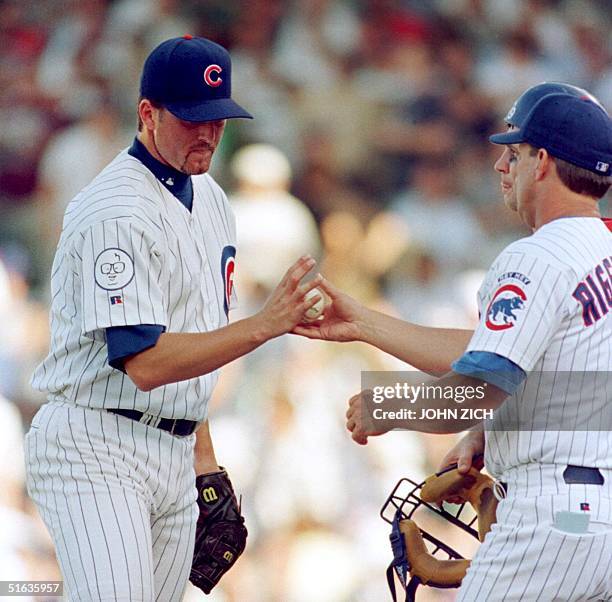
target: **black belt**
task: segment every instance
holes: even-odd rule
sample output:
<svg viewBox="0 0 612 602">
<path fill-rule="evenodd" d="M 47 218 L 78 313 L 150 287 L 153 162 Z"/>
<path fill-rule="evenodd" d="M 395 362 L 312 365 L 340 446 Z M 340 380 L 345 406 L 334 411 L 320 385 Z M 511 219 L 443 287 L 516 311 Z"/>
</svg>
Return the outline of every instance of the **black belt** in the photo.
<svg viewBox="0 0 612 602">
<path fill-rule="evenodd" d="M 586 467 L 572 465 L 568 465 L 565 469 L 563 473 L 564 480 L 566 484 L 580 484 L 603 485 L 605 481 L 603 476 L 598 468 Z M 503 487 L 507 491 L 507 483 L 500 483 Z"/>
<path fill-rule="evenodd" d="M 197 429 L 199 422 L 181 419 L 158 418 L 153 416 L 147 415 L 142 412 L 134 410 L 118 409 L 106 409 L 108 412 L 126 417 L 131 419 L 163 430 L 175 435 L 183 437 L 190 435 Z"/>
<path fill-rule="evenodd" d="M 566 484 L 581 484 L 604 485 L 604 478 L 599 469 L 595 468 L 578 466 L 572 465 L 568 465 L 563 474 L 564 479 Z"/>
</svg>

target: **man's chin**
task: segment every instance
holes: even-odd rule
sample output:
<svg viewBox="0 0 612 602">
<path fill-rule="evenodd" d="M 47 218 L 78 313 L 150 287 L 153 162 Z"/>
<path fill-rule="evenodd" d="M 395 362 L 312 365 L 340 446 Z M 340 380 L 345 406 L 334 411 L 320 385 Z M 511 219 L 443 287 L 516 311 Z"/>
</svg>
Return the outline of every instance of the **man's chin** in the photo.
<svg viewBox="0 0 612 602">
<path fill-rule="evenodd" d="M 517 210 L 517 204 L 516 200 L 513 196 L 505 195 L 504 194 L 503 202 L 504 200 L 504 205 L 510 210 L 514 212 L 518 211 Z"/>
<path fill-rule="evenodd" d="M 181 171 L 189 175 L 200 175 L 206 173 L 210 168 L 211 160 L 199 160 L 197 161 L 189 161 L 186 163 Z"/>
</svg>

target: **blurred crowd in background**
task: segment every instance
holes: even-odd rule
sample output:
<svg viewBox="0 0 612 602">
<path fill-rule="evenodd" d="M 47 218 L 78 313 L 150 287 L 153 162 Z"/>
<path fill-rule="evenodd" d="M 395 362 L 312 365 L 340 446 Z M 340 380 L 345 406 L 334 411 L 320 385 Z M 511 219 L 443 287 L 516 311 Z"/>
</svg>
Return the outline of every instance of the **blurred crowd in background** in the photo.
<svg viewBox="0 0 612 602">
<path fill-rule="evenodd" d="M 611 17 L 609 0 L 50 0 L 2 0 L 0 6 L 0 464 L 0 579 L 60 579 L 47 533 L 25 493 L 21 438 L 43 398 L 28 386 L 32 369 L 48 351 L 49 272 L 66 204 L 135 134 L 139 74 L 145 56 L 162 40 L 187 33 L 206 36 L 226 46 L 233 56 L 233 96 L 255 116 L 254 121 L 229 121 L 211 173 L 228 192 L 237 216 L 238 246 L 237 265 L 238 317 L 256 311 L 289 265 L 305 251 L 318 257 L 320 270 L 338 286 L 373 307 L 431 326 L 473 327 L 477 319 L 475 295 L 487 266 L 508 242 L 529 233 L 503 205 L 493 164 L 499 150 L 486 142 L 487 135 L 500 127 L 512 102 L 525 88 L 542 81 L 567 81 L 591 90 L 609 110 L 612 105 Z M 218 455 L 242 496 L 250 537 L 246 553 L 208 599 L 218 602 L 377 602 L 387 598 L 384 570 L 391 558 L 386 526 L 377 513 L 398 478 L 408 475 L 418 480 L 435 469 L 453 439 L 395 432 L 359 448 L 343 429 L 346 400 L 360 388 L 361 370 L 406 370 L 399 362 L 361 344 L 326 344 L 285 336 L 226 368 L 211 406 L 211 428 Z M 423 590 L 420 600 L 453 600 L 453 590 Z M 192 589 L 187 600 L 204 599 Z"/>
</svg>

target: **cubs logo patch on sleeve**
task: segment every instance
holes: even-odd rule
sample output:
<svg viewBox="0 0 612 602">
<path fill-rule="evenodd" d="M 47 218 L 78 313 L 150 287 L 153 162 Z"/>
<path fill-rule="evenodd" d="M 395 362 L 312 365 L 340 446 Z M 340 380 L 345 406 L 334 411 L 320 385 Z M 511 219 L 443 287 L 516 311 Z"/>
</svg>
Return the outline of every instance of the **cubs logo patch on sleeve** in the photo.
<svg viewBox="0 0 612 602">
<path fill-rule="evenodd" d="M 496 331 L 506 330 L 513 327 L 518 317 L 517 313 L 524 309 L 527 298 L 525 293 L 520 286 L 513 284 L 506 284 L 497 289 L 490 302 L 486 312 L 486 327 L 491 330 Z"/>
<path fill-rule="evenodd" d="M 223 248 L 221 259 L 221 268 L 224 284 L 224 309 L 226 316 L 228 316 L 231 303 L 234 281 L 236 247 L 229 245 Z"/>
</svg>

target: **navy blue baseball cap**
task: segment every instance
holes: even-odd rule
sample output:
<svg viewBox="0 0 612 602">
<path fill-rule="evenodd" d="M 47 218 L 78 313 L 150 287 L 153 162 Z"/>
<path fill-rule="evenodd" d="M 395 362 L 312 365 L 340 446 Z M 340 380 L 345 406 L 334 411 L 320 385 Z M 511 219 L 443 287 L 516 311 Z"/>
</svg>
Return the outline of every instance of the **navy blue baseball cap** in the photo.
<svg viewBox="0 0 612 602">
<path fill-rule="evenodd" d="M 252 115 L 231 99 L 231 57 L 225 48 L 207 39 L 186 35 L 182 37 L 167 40 L 156 47 L 147 58 L 144 65 L 141 79 L 140 90 L 141 97 L 146 98 L 164 107 L 179 119 L 192 122 L 201 122 L 235 118 L 252 118 Z"/>
<path fill-rule="evenodd" d="M 598 105 L 604 110 L 604 108 L 596 97 L 586 90 L 577 86 L 568 83 L 560 82 L 543 82 L 527 89 L 513 104 L 503 119 L 509 126 L 520 127 L 533 107 L 535 103 L 545 96 L 554 93 L 562 93 L 590 100 Z"/>
<path fill-rule="evenodd" d="M 553 156 L 603 176 L 611 175 L 612 153 L 612 121 L 603 108 L 589 99 L 563 93 L 546 95 L 536 102 L 520 126 L 506 132 L 489 136 L 492 143 L 505 145 L 526 142 L 537 148 L 544 148 Z"/>
</svg>

